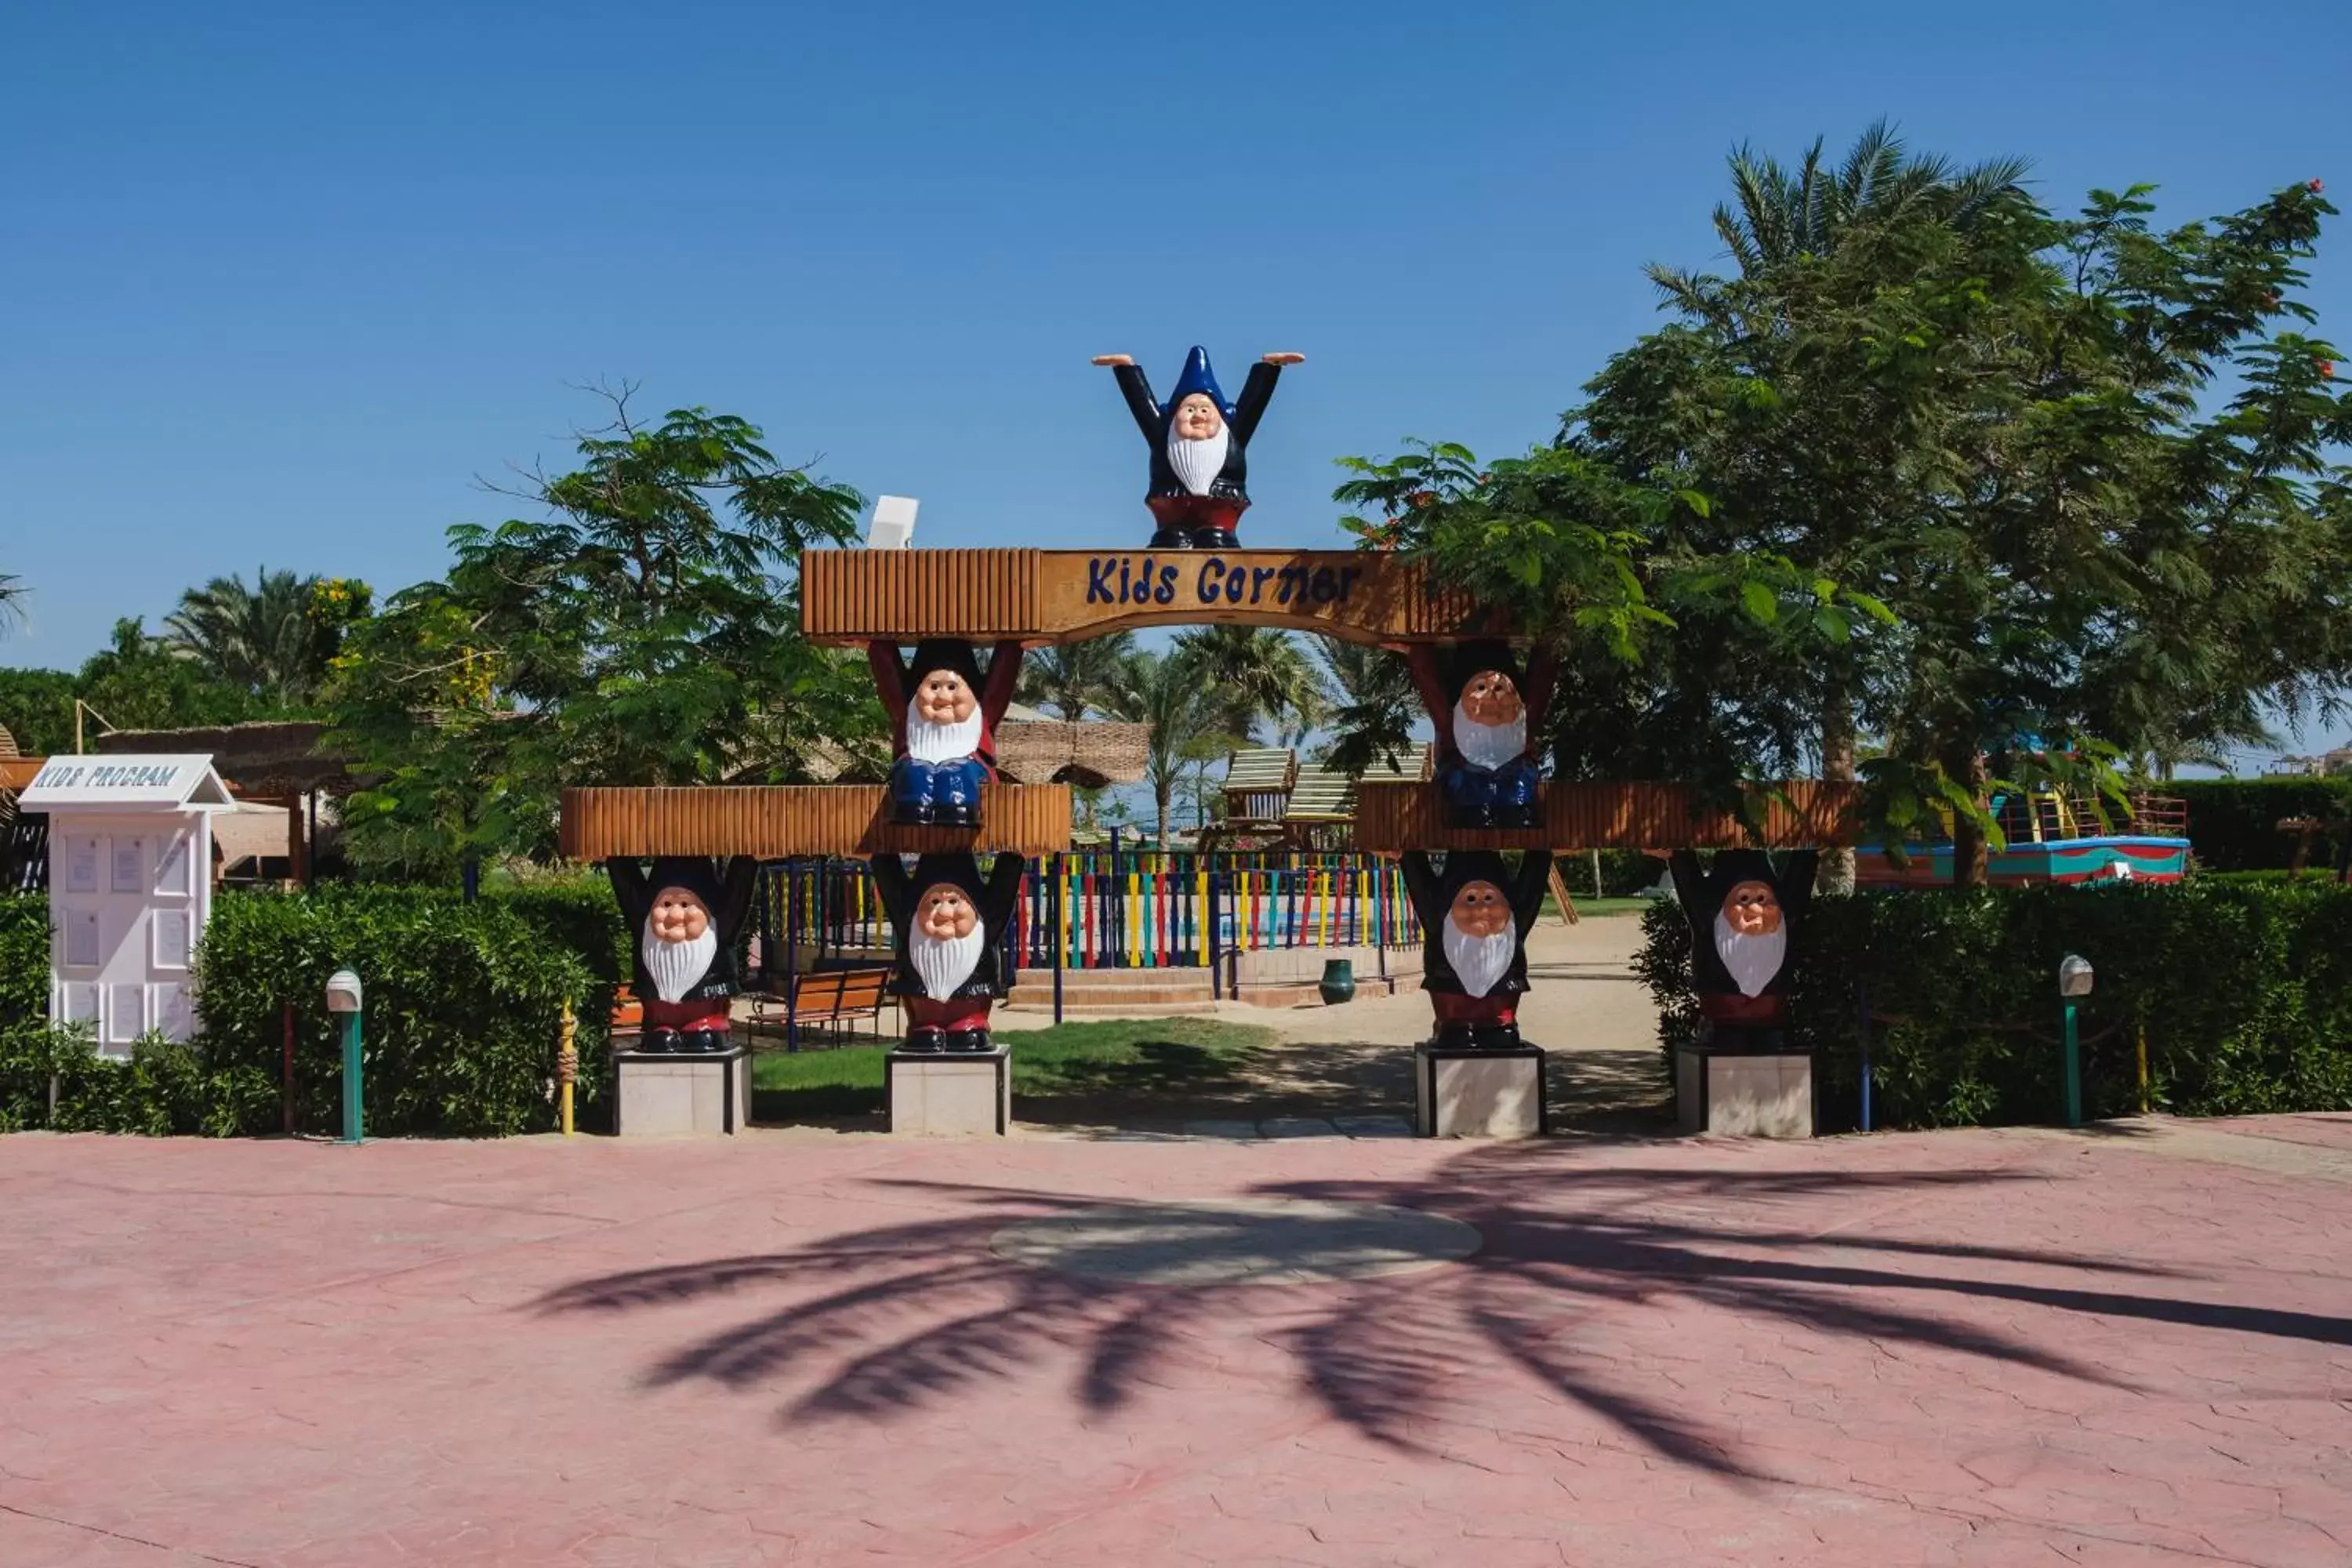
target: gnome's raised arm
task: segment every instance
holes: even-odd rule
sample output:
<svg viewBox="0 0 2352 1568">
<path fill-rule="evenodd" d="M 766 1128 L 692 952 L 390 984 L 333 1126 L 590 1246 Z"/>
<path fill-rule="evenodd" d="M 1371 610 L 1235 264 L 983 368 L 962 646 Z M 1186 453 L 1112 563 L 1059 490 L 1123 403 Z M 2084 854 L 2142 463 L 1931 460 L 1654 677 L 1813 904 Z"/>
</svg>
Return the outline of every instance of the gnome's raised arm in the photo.
<svg viewBox="0 0 2352 1568">
<path fill-rule="evenodd" d="M 985 900 L 981 911 L 984 926 L 992 933 L 1001 933 L 1017 904 L 1025 869 L 1025 859 L 1021 854 L 1006 852 L 996 855 L 985 892 Z"/>
<path fill-rule="evenodd" d="M 1446 911 L 1437 876 L 1432 867 L 1428 853 L 1411 849 L 1401 856 L 1401 867 L 1409 898 L 1416 916 L 1425 931 L 1433 933 L 1445 917 Z"/>
<path fill-rule="evenodd" d="M 980 700 L 981 710 L 986 723 L 992 730 L 1002 720 L 1014 695 L 1024 656 L 1023 644 L 1015 638 L 994 643 Z"/>
<path fill-rule="evenodd" d="M 1278 363 L 1263 360 L 1252 366 L 1233 412 L 1231 426 L 1234 439 L 1246 446 L 1273 395 L 1281 368 Z"/>
<path fill-rule="evenodd" d="M 650 906 L 650 892 L 643 867 L 635 857 L 612 857 L 605 861 L 605 867 L 633 942 L 636 940 Z"/>
<path fill-rule="evenodd" d="M 902 940 L 908 928 L 911 912 L 910 889 L 904 866 L 897 854 L 877 854 L 871 858 L 870 867 L 878 895 L 894 932 Z"/>
<path fill-rule="evenodd" d="M 1522 858 L 1513 897 L 1513 910 L 1516 925 L 1522 937 L 1538 920 L 1549 887 L 1552 856 L 1548 849 L 1528 850 Z"/>
<path fill-rule="evenodd" d="M 760 867 L 758 858 L 747 854 L 729 858 L 725 865 L 721 896 L 721 906 L 714 914 L 718 932 L 722 943 L 730 947 L 741 937 L 751 906 Z"/>
<path fill-rule="evenodd" d="M 1130 362 L 1113 364 L 1115 378 L 1129 407 L 1138 427 L 1149 445 L 1156 449 L 1166 438 L 1166 425 L 1143 369 Z"/>
</svg>

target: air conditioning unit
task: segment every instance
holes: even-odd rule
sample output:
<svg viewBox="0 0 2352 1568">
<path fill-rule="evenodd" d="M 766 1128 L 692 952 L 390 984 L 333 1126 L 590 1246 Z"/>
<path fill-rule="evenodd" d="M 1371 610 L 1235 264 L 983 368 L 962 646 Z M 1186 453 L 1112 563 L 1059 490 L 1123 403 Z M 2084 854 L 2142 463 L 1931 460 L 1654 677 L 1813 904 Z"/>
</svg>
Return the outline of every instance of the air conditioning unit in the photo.
<svg viewBox="0 0 2352 1568">
<path fill-rule="evenodd" d="M 867 547 L 875 549 L 903 549 L 910 545 L 919 502 L 916 499 L 885 495 L 877 499 L 867 533 Z"/>
</svg>

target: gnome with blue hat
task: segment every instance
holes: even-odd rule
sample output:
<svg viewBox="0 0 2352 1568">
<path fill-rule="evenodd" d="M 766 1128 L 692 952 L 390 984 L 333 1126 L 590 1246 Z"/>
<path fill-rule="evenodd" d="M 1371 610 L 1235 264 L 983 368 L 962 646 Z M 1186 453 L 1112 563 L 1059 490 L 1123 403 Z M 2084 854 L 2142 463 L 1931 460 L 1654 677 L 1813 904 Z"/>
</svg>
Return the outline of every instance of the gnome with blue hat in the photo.
<svg viewBox="0 0 2352 1568">
<path fill-rule="evenodd" d="M 1234 529 L 1247 506 L 1245 448 L 1271 397 L 1282 366 L 1303 363 L 1303 354 L 1270 352 L 1253 366 L 1237 404 L 1225 401 L 1202 347 L 1195 345 L 1167 404 L 1156 401 L 1143 371 L 1126 354 L 1097 356 L 1091 363 L 1112 368 L 1151 454 L 1148 504 L 1158 524 L 1150 548 L 1234 549 L 1239 545 Z"/>
</svg>

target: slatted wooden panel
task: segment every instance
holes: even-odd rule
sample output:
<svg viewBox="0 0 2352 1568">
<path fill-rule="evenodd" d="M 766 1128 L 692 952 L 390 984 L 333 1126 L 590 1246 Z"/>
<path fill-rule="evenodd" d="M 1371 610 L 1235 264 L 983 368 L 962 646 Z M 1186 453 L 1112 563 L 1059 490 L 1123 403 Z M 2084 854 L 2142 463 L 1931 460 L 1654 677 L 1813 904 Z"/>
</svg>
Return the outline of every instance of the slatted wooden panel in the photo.
<svg viewBox="0 0 2352 1568">
<path fill-rule="evenodd" d="M 47 757 L 0 757 L 0 788 L 13 792 L 28 787 L 46 762 Z"/>
<path fill-rule="evenodd" d="M 845 645 L 887 638 L 907 645 L 931 635 L 1047 644 L 1087 638 L 1126 628 L 1156 625 L 1241 624 L 1293 627 L 1365 643 L 1433 641 L 1495 630 L 1497 623 L 1463 590 L 1433 586 L 1423 565 L 1375 552 L 1045 551 L 1020 550 L 824 550 L 804 552 L 802 561 L 803 627 L 814 641 Z"/>
<path fill-rule="evenodd" d="M 617 856 L 751 854 L 764 858 L 966 850 L 1044 854 L 1069 848 L 1072 799 L 1067 784 L 983 786 L 981 830 L 897 827 L 887 824 L 887 792 L 879 786 L 725 786 L 675 788 L 583 788 L 563 792 L 560 846 L 568 858 L 591 860 Z"/>
<path fill-rule="evenodd" d="M 1444 802 L 1436 784 L 1367 783 L 1358 790 L 1356 847 L 1382 854 L 1417 848 L 1720 848 L 1757 844 L 1736 814 L 1702 807 L 1687 786 L 1655 783 L 1569 783 L 1540 785 L 1545 826 L 1529 830 L 1464 831 L 1445 827 Z M 1853 843 L 1856 836 L 1851 815 L 1852 787 L 1796 780 L 1777 787 L 1786 798 L 1767 805 L 1760 847 L 1788 848 Z"/>
</svg>

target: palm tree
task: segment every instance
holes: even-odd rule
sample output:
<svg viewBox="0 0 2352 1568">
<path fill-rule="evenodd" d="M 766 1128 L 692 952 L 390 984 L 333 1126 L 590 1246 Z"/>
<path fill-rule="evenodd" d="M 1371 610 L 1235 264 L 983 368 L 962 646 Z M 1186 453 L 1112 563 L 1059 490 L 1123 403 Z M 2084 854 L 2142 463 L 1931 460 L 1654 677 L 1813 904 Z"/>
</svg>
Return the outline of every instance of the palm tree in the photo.
<svg viewBox="0 0 2352 1568">
<path fill-rule="evenodd" d="M 1229 749 L 1234 738 L 1223 729 L 1223 710 L 1212 688 L 1179 656 L 1136 652 L 1129 657 L 1121 688 L 1111 701 L 1111 717 L 1149 725 L 1145 777 L 1153 794 L 1157 822 L 1157 843 L 1167 847 L 1171 803 L 1188 768 Z"/>
<path fill-rule="evenodd" d="M 18 576 L 0 573 L 0 633 L 5 633 L 14 623 L 20 612 L 20 602 L 26 592 Z"/>
<path fill-rule="evenodd" d="M 1173 657 L 1199 684 L 1213 693 L 1223 723 L 1240 736 L 1250 736 L 1260 719 L 1273 725 L 1280 743 L 1293 744 L 1324 722 L 1330 699 L 1321 671 L 1289 632 L 1243 626 L 1210 626 L 1185 631 L 1175 639 Z"/>
<path fill-rule="evenodd" d="M 1752 279 L 1801 257 L 1826 257 L 1859 229 L 1916 216 L 1932 216 L 1965 230 L 2020 188 L 2031 161 L 1999 157 L 1964 169 L 1943 156 L 1913 157 L 1884 118 L 1865 129 L 1835 170 L 1823 164 L 1822 139 L 1816 139 L 1794 171 L 1743 143 L 1727 159 L 1736 203 L 1718 204 L 1713 215 L 1714 226 L 1744 278 Z M 1716 279 L 1653 264 L 1648 276 L 1679 303 L 1696 307 L 1711 297 Z"/>
<path fill-rule="evenodd" d="M 1107 712 L 1113 704 L 1135 649 L 1134 633 L 1120 632 L 1084 641 L 1063 644 L 1031 652 L 1024 660 L 1017 690 L 1021 700 L 1051 708 L 1066 721 L 1080 721 L 1088 709 Z"/>
<path fill-rule="evenodd" d="M 1377 762 L 1394 767 L 1401 753 L 1412 744 L 1411 731 L 1422 714 L 1419 697 L 1403 659 L 1379 647 L 1325 638 L 1320 653 L 1341 698 L 1328 716 L 1333 735 L 1320 755 L 1323 765 L 1351 775 L 1360 775 Z"/>
<path fill-rule="evenodd" d="M 178 609 L 164 618 L 162 642 L 225 683 L 253 693 L 295 701 L 312 694 L 323 674 L 327 650 L 320 625 L 310 614 L 318 576 L 299 577 L 291 571 L 270 572 L 257 567 L 256 585 L 249 589 L 236 574 L 184 592 Z"/>
</svg>

